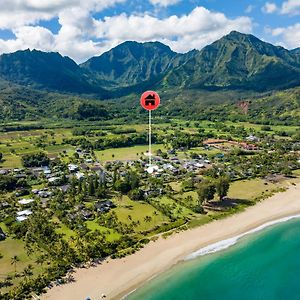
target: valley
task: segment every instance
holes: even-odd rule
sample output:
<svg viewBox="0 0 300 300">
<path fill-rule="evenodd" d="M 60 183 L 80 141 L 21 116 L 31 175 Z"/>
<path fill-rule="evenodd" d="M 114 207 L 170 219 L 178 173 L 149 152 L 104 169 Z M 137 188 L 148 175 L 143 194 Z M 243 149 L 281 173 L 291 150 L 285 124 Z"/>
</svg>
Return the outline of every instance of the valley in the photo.
<svg viewBox="0 0 300 300">
<path fill-rule="evenodd" d="M 74 270 L 100 265 L 107 258 L 116 259 L 127 257 L 159 239 L 238 213 L 278 192 L 283 192 L 300 183 L 300 66 L 299 51 L 289 50 L 263 42 L 254 36 L 234 31 L 202 49 L 179 54 L 160 42 L 141 43 L 128 41 L 79 65 L 60 53 L 32 50 L 21 50 L 0 56 L 0 293 L 1 299 L 21 299 L 40 296 L 52 287 L 74 282 Z M 155 172 L 148 174 L 148 114 L 139 106 L 140 93 L 148 89 L 154 89 L 160 93 L 161 105 L 153 114 L 152 157 Z"/>
<path fill-rule="evenodd" d="M 2 287 L 1 292 L 4 297 L 15 297 L 19 294 L 41 293 L 45 286 L 58 285 L 72 281 L 72 270 L 74 266 L 81 267 L 88 263 L 95 264 L 105 256 L 121 257 L 135 252 L 145 244 L 161 235 L 167 236 L 176 231 L 188 229 L 237 212 L 276 192 L 285 190 L 289 185 L 299 182 L 299 128 L 295 126 L 253 124 L 244 122 L 187 121 L 182 119 L 172 119 L 166 123 L 158 115 L 154 120 L 153 162 L 159 167 L 152 176 L 145 172 L 147 161 L 147 123 L 132 123 L 127 125 L 119 125 L 117 121 L 113 122 L 69 121 L 62 128 L 59 122 L 27 121 L 3 124 L 0 136 L 0 151 L 1 227 L 6 236 L 5 240 L 0 242 Z M 230 180 L 226 196 L 218 196 L 218 178 L 227 178 L 228 173 Z M 212 196 L 199 192 L 208 184 L 217 185 Z"/>
</svg>

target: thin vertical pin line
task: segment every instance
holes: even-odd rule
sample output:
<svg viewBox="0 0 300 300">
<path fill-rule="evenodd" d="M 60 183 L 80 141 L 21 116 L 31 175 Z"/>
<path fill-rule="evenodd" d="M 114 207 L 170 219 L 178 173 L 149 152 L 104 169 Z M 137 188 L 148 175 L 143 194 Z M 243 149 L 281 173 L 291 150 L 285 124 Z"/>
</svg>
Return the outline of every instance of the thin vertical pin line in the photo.
<svg viewBox="0 0 300 300">
<path fill-rule="evenodd" d="M 152 142 L 151 140 L 151 136 L 152 132 L 151 131 L 151 124 L 152 126 L 151 119 L 151 110 L 149 110 L 149 167 L 151 167 L 152 160 L 151 162 L 152 151 L 151 142 Z"/>
</svg>

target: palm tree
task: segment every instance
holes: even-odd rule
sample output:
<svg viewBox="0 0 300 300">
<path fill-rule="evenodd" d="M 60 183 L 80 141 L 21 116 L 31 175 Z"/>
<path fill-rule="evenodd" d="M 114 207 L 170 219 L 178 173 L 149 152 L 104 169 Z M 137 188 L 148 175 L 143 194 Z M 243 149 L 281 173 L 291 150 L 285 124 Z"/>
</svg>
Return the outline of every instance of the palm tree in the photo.
<svg viewBox="0 0 300 300">
<path fill-rule="evenodd" d="M 27 281 L 27 278 L 33 275 L 33 271 L 32 273 L 33 268 L 32 265 L 29 264 L 24 270 L 23 273 L 23 275 Z"/>
<path fill-rule="evenodd" d="M 20 260 L 18 256 L 17 255 L 13 255 L 15 256 L 11 257 L 11 265 L 14 265 L 15 269 L 15 275 L 16 273 L 16 268 L 17 262 L 21 261 Z"/>
<path fill-rule="evenodd" d="M 44 264 L 45 259 L 46 258 L 42 255 L 38 257 L 35 262 L 37 262 L 35 263 L 41 266 Z"/>
<path fill-rule="evenodd" d="M 151 217 L 147 215 L 144 219 L 145 222 L 151 222 L 152 218 Z"/>
</svg>

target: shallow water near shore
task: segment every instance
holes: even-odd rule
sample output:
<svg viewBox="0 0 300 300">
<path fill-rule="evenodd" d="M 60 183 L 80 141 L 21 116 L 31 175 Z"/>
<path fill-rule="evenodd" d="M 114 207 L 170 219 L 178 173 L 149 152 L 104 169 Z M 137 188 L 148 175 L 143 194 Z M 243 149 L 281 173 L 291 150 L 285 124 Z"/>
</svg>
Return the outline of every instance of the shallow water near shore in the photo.
<svg viewBox="0 0 300 300">
<path fill-rule="evenodd" d="M 297 218 L 265 228 L 258 232 L 243 237 L 235 244 L 224 250 L 189 260 L 181 263 L 147 283 L 142 287 L 128 296 L 125 300 L 152 300 L 215 299 L 245 300 L 262 299 L 300 299 L 300 286 L 299 282 L 300 272 L 300 219 Z M 201 255 L 201 251 L 197 253 L 189 257 Z"/>
</svg>

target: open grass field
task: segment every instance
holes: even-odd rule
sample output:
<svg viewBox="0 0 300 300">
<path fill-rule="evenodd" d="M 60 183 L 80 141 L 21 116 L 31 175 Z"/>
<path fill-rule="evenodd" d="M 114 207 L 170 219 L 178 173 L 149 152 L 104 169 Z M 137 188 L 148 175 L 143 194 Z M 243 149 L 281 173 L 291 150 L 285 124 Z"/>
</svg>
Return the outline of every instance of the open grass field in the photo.
<svg viewBox="0 0 300 300">
<path fill-rule="evenodd" d="M 174 217 L 184 218 L 189 217 L 195 217 L 196 214 L 194 212 L 187 208 L 181 205 L 174 200 L 166 196 L 163 196 L 155 200 L 169 208 L 168 209 L 168 211 L 171 212 Z"/>
<path fill-rule="evenodd" d="M 174 191 L 179 192 L 181 191 L 181 182 L 170 182 L 169 184 Z"/>
<path fill-rule="evenodd" d="M 3 256 L 0 260 L 0 275 L 3 279 L 3 276 L 7 276 L 8 274 L 13 275 L 15 269 L 14 265 L 11 265 L 11 258 L 15 255 L 17 255 L 20 261 L 16 263 L 16 271 L 19 272 L 23 271 L 25 267 L 29 264 L 33 264 L 34 263 L 34 259 L 33 257 L 29 257 L 26 252 L 24 247 L 24 243 L 20 240 L 13 239 L 9 237 L 5 240 L 0 242 L 0 252 Z"/>
<path fill-rule="evenodd" d="M 56 129 L 51 131 L 43 130 L 17 131 L 5 133 L 0 133 L 0 151 L 3 155 L 3 159 L 0 164 L 0 168 L 18 168 L 22 166 L 21 162 L 21 158 L 23 155 L 35 153 L 42 151 L 45 151 L 51 157 L 55 157 L 64 150 L 68 151 L 69 150 L 75 148 L 69 145 L 62 144 L 64 138 L 71 138 L 72 134 L 71 129 Z M 45 144 L 45 147 L 40 146 L 39 143 Z"/>
<path fill-rule="evenodd" d="M 184 199 L 188 197 L 191 197 L 192 199 L 192 203 L 195 205 L 199 204 L 198 203 L 198 195 L 196 191 L 190 191 L 186 192 L 180 193 L 176 195 L 176 198 L 180 199 Z"/>
<path fill-rule="evenodd" d="M 296 170 L 292 173 L 296 176 L 300 176 L 300 168 L 299 170 Z"/>
<path fill-rule="evenodd" d="M 130 200 L 127 196 L 123 196 L 121 200 L 115 201 L 118 203 L 118 207 L 114 211 L 116 212 L 118 219 L 122 222 L 128 224 L 132 221 L 136 221 L 135 222 L 139 221 L 139 225 L 135 227 L 136 232 L 151 230 L 155 226 L 169 221 L 168 217 L 164 216 L 160 211 L 156 209 L 152 206 L 144 202 L 139 202 Z M 152 218 L 148 221 L 145 219 L 147 216 Z"/>
<path fill-rule="evenodd" d="M 231 126 L 229 125 L 236 126 L 244 126 L 247 130 L 247 128 L 250 129 L 250 128 L 256 130 L 256 131 L 260 131 L 262 126 L 263 125 L 251 123 L 245 122 L 241 122 L 235 123 L 228 121 L 224 124 Z M 300 128 L 296 126 L 295 126 L 275 125 L 270 125 L 271 131 L 271 132 L 280 131 L 284 131 L 282 130 L 289 131 L 295 131 Z"/>
<path fill-rule="evenodd" d="M 61 234 L 63 235 L 65 240 L 67 241 L 72 237 L 76 237 L 76 233 L 65 225 L 66 224 L 60 223 L 60 226 L 55 230 L 57 234 Z"/>
<path fill-rule="evenodd" d="M 58 156 L 62 151 L 66 151 L 72 155 L 74 153 L 75 147 L 63 143 L 63 139 L 78 138 L 86 138 L 91 141 L 97 140 L 98 136 L 73 136 L 73 128 L 59 128 L 57 124 L 53 124 L 53 128 L 49 129 L 35 129 L 24 131 L 0 132 L 0 152 L 3 153 L 3 160 L 0 164 L 0 168 L 16 168 L 21 167 L 21 155 L 44 151 L 52 158 Z M 124 148 L 107 149 L 102 151 L 96 151 L 96 156 L 99 161 L 121 160 L 132 160 L 138 158 L 149 149 L 147 145 Z M 195 125 L 195 122 L 189 122 L 174 119 L 172 124 L 168 123 L 163 123 L 159 124 L 159 118 L 153 123 L 153 132 L 159 134 L 174 133 L 174 129 L 180 129 L 190 134 L 195 133 L 199 130 Z M 148 132 L 148 124 L 129 124 L 127 125 L 113 125 L 108 127 L 99 125 L 99 131 L 105 131 L 108 138 L 119 136 L 113 132 L 116 128 L 123 130 L 134 129 L 137 133 Z M 208 121 L 200 121 L 199 126 L 207 132 L 210 132 L 218 136 L 229 133 L 222 132 L 222 129 L 217 129 L 215 123 Z M 243 122 L 234 123 L 227 121 L 225 125 L 238 127 L 243 126 L 247 129 L 252 129 L 257 131 L 261 130 L 262 125 Z M 203 155 L 214 156 L 220 152 L 220 150 L 214 149 L 209 150 L 199 147 L 188 150 L 187 153 L 194 152 Z M 295 132 L 298 128 L 295 126 L 271 126 L 270 134 L 279 131 Z M 153 153 L 158 149 L 166 150 L 162 145 L 153 145 Z M 19 124 L 26 125 L 35 124 L 35 122 L 22 122 Z M 85 123 L 81 126 L 94 126 L 93 123 Z M 177 153 L 181 158 L 185 153 Z M 173 126 L 174 122 L 179 126 Z M 44 124 L 49 126 L 52 124 Z"/>
<path fill-rule="evenodd" d="M 121 235 L 113 230 L 105 227 L 98 224 L 97 219 L 93 220 L 87 221 L 84 223 L 88 226 L 86 227 L 92 231 L 100 231 L 100 232 L 105 234 L 106 240 L 110 242 L 117 240 L 121 237 Z"/>
<path fill-rule="evenodd" d="M 236 181 L 231 183 L 228 195 L 229 198 L 243 200 L 248 200 L 253 201 L 257 198 L 265 194 L 268 194 L 275 190 L 279 188 L 286 187 L 288 180 L 283 181 L 279 183 L 274 183 L 268 182 L 262 179 L 254 179 L 252 180 L 246 180 Z M 184 199 L 191 196 L 195 205 L 197 204 L 198 200 L 198 196 L 196 191 L 187 192 L 176 194 L 176 198 L 180 199 Z M 178 183 L 171 183 L 171 186 L 175 184 L 175 188 L 177 185 L 177 192 L 178 190 Z M 217 197 L 214 198 L 217 200 Z"/>
<path fill-rule="evenodd" d="M 26 252 L 23 241 L 14 239 L 7 237 L 5 241 L 0 241 L 0 252 L 2 256 L 0 259 L 0 281 L 4 280 L 8 276 L 13 276 L 16 272 L 21 274 L 28 265 L 33 265 L 33 277 L 43 272 L 43 266 L 36 264 L 37 254 L 36 252 L 32 254 L 28 255 Z M 22 275 L 21 277 L 13 278 L 12 283 L 15 284 L 20 283 L 23 279 Z M 11 258 L 16 255 L 19 261 L 15 265 L 11 263 Z M 4 292 L 9 290 L 9 288 L 4 288 L 0 291 Z"/>
<path fill-rule="evenodd" d="M 255 198 L 259 197 L 265 193 L 269 193 L 278 188 L 283 187 L 285 186 L 284 182 L 275 184 L 276 183 L 271 183 L 261 179 L 255 179 L 251 180 L 246 180 L 236 181 L 231 184 L 228 194 L 229 198 L 245 200 L 255 200 Z"/>
<path fill-rule="evenodd" d="M 139 159 L 139 157 L 144 156 L 144 153 L 148 151 L 148 145 L 138 145 L 140 146 L 136 146 L 123 148 L 108 149 L 100 151 L 95 151 L 96 156 L 99 161 L 126 160 L 130 160 Z M 152 145 L 152 151 L 153 153 L 159 149 L 163 151 L 165 150 L 164 146 L 161 144 L 154 144 L 156 145 Z"/>
<path fill-rule="evenodd" d="M 105 233 L 105 236 L 108 241 L 112 241 L 117 240 L 120 238 L 120 234 L 111 229 L 105 227 L 98 224 L 97 219 L 93 219 L 95 220 L 91 220 L 84 222 L 89 230 L 94 231 L 98 230 L 102 233 Z M 61 234 L 62 234 L 65 240 L 69 241 L 71 237 L 76 238 L 77 234 L 76 232 L 68 227 L 64 224 L 60 222 L 59 222 L 57 218 L 54 218 L 54 221 L 59 223 L 59 227 L 56 229 L 56 233 Z"/>
<path fill-rule="evenodd" d="M 202 147 L 194 147 L 196 148 L 192 148 L 187 152 L 190 153 L 195 153 L 199 155 L 205 156 L 207 155 L 209 157 L 216 156 L 218 154 L 223 153 L 222 150 L 217 149 L 213 148 L 207 149 L 207 150 Z"/>
<path fill-rule="evenodd" d="M 0 168 L 18 168 L 22 167 L 21 158 L 20 156 L 14 155 L 4 155 L 4 159 L 3 162 L 0 163 Z"/>
</svg>

